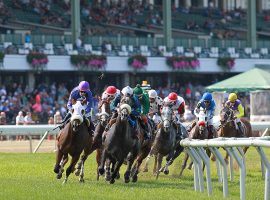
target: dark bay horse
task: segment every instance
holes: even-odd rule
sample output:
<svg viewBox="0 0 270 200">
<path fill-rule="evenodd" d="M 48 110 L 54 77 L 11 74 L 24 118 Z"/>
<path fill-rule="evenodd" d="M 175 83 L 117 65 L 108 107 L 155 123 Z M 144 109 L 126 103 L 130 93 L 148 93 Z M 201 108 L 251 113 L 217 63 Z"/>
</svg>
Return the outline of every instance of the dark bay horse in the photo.
<svg viewBox="0 0 270 200">
<path fill-rule="evenodd" d="M 220 112 L 220 127 L 218 131 L 218 136 L 221 137 L 241 137 L 241 135 L 236 124 L 235 123 L 234 118 L 235 120 L 234 112 L 232 109 L 227 106 L 224 106 L 222 110 Z M 239 119 L 241 120 L 244 131 L 244 136 L 247 137 L 258 137 L 258 135 L 253 135 L 252 129 L 251 125 L 249 121 L 243 118 Z M 226 152 L 225 160 L 227 164 L 228 162 L 228 153 Z M 244 153 L 246 152 L 248 148 L 246 146 L 244 149 Z"/>
<path fill-rule="evenodd" d="M 138 141 L 134 136 L 136 130 L 132 129 L 128 121 L 129 116 L 131 112 L 131 107 L 127 104 L 123 103 L 125 104 L 121 104 L 119 109 L 118 114 L 116 121 L 109 130 L 106 136 L 105 140 L 103 144 L 104 146 L 102 155 L 101 164 L 99 167 L 99 172 L 101 175 L 105 173 L 104 167 L 106 159 L 110 159 L 111 161 L 115 163 L 115 168 L 114 166 L 113 172 L 110 178 L 110 183 L 113 184 L 117 175 L 119 172 L 121 166 L 127 157 L 127 169 L 124 175 L 125 181 L 127 184 L 130 178 L 131 167 L 138 153 L 139 149 L 139 145 Z"/>
<path fill-rule="evenodd" d="M 204 110 L 202 108 L 199 113 L 196 115 L 197 119 L 195 126 L 193 126 L 189 133 L 189 139 L 201 139 L 199 140 L 209 139 L 209 132 L 206 125 L 207 121 L 206 120 L 206 115 Z M 185 158 L 184 158 L 180 173 L 180 176 L 182 176 L 183 172 L 186 167 L 189 156 L 186 152 L 185 154 Z M 208 150 L 206 151 L 209 157 L 210 157 L 211 152 Z M 191 162 L 188 168 L 191 169 L 193 162 Z"/>
<path fill-rule="evenodd" d="M 157 133 L 151 149 L 146 162 L 146 168 L 148 164 L 151 156 L 153 155 L 157 156 L 157 179 L 160 171 L 163 157 L 167 155 L 172 156 L 174 152 L 176 143 L 176 130 L 174 126 L 173 125 L 173 113 L 172 108 L 168 106 L 164 106 L 161 113 L 161 117 L 162 121 L 159 125 Z M 165 171 L 169 169 L 164 169 L 164 173 Z"/>
<path fill-rule="evenodd" d="M 143 161 L 148 155 L 149 154 L 155 137 L 154 136 L 154 127 L 149 124 L 148 125 L 148 129 L 150 133 L 151 137 L 152 138 L 145 141 L 144 138 L 144 131 L 142 127 L 141 127 L 139 122 L 137 126 L 138 128 L 138 134 L 140 146 L 138 155 L 135 161 L 135 163 L 132 169 L 132 182 L 136 182 L 138 177 L 140 167 Z"/>
<path fill-rule="evenodd" d="M 57 138 L 57 145 L 58 149 L 56 155 L 56 163 L 53 171 L 57 174 L 57 178 L 60 179 L 62 176 L 64 166 L 68 160 L 68 154 L 72 157 L 70 164 L 66 171 L 66 175 L 65 179 L 63 183 L 66 183 L 70 174 L 74 169 L 79 157 L 83 150 L 88 151 L 91 147 L 92 142 L 92 138 L 88 132 L 88 128 L 86 122 L 84 122 L 85 107 L 82 105 L 81 101 L 78 101 L 72 105 L 72 115 L 70 121 L 60 132 Z M 84 166 L 82 165 L 81 175 L 83 175 Z M 81 176 L 79 181 L 83 182 L 83 176 Z"/>
<path fill-rule="evenodd" d="M 74 173 L 78 176 L 80 174 L 81 168 L 82 165 L 91 153 L 96 150 L 96 154 L 97 170 L 97 180 L 99 180 L 98 166 L 100 165 L 101 161 L 101 155 L 103 146 L 102 145 L 102 136 L 106 126 L 109 120 L 111 114 L 110 109 L 110 102 L 106 101 L 107 100 L 102 100 L 99 104 L 99 111 L 98 118 L 98 122 L 95 128 L 93 141 L 91 149 L 87 152 L 85 150 L 83 154 L 81 157 L 80 161 L 77 166 L 76 173 Z"/>
</svg>

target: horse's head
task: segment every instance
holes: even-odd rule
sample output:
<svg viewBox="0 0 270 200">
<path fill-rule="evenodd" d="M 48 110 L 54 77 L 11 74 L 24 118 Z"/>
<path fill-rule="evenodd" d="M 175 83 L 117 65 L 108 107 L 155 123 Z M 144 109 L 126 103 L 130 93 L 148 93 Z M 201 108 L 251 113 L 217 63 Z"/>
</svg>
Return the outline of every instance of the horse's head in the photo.
<svg viewBox="0 0 270 200">
<path fill-rule="evenodd" d="M 222 126 L 226 125 L 229 122 L 233 120 L 234 114 L 233 110 L 227 106 L 224 106 L 220 112 L 220 122 Z"/>
<path fill-rule="evenodd" d="M 132 101 L 131 97 L 129 96 L 123 96 L 121 99 L 120 104 L 126 104 L 131 105 Z"/>
<path fill-rule="evenodd" d="M 161 118 L 163 123 L 163 127 L 165 132 L 169 132 L 171 125 L 173 113 L 172 108 L 169 106 L 164 106 L 162 109 L 161 114 Z"/>
<path fill-rule="evenodd" d="M 200 113 L 195 113 L 196 116 L 198 120 L 199 132 L 199 133 L 201 136 L 206 128 L 207 119 L 205 111 L 202 107 L 199 112 Z"/>
<path fill-rule="evenodd" d="M 83 123 L 83 119 L 85 114 L 85 106 L 82 105 L 81 101 L 76 101 L 76 103 L 72 105 L 72 111 L 71 109 L 72 114 L 71 119 L 70 121 L 74 132 L 78 131 L 78 127 Z"/>
<path fill-rule="evenodd" d="M 120 107 L 119 113 L 120 115 L 121 120 L 127 120 L 127 119 L 131 112 L 131 108 L 130 105 L 126 104 L 122 104 Z"/>
<path fill-rule="evenodd" d="M 105 126 L 106 126 L 107 123 L 110 115 L 110 103 L 107 101 L 102 101 L 100 109 L 101 110 L 99 114 L 98 115 L 102 125 Z"/>
</svg>

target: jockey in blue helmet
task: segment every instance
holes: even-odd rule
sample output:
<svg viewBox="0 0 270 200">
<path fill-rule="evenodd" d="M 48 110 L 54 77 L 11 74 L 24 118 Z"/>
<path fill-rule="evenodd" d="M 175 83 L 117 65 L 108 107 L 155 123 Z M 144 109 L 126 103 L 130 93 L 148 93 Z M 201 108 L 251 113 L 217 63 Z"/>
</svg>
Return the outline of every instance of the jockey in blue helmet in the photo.
<svg viewBox="0 0 270 200">
<path fill-rule="evenodd" d="M 88 120 L 89 124 L 89 131 L 92 130 L 93 130 L 93 124 L 89 122 L 91 122 L 91 113 L 93 101 L 92 93 L 90 90 L 89 83 L 86 81 L 81 81 L 78 86 L 77 86 L 71 91 L 67 105 L 67 107 L 69 111 L 63 120 L 61 128 L 63 128 L 68 120 L 69 120 L 72 114 L 71 112 L 72 106 L 72 102 L 76 101 L 79 99 L 86 103 L 85 116 L 86 120 Z"/>
<path fill-rule="evenodd" d="M 201 107 L 202 108 L 205 110 L 207 118 L 207 127 L 209 131 L 209 138 L 214 137 L 216 131 L 213 125 L 213 118 L 216 106 L 216 105 L 211 93 L 205 92 L 202 97 L 200 101 L 198 103 L 194 111 L 194 113 L 198 113 Z"/>
</svg>

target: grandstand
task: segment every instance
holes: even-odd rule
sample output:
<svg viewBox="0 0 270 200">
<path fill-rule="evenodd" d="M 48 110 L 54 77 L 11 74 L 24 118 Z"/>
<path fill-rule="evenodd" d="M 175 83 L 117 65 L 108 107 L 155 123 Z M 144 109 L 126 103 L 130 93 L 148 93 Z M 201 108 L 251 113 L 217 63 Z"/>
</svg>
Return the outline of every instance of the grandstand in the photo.
<svg viewBox="0 0 270 200">
<path fill-rule="evenodd" d="M 15 91 L 21 90 L 27 94 L 27 98 L 33 102 L 37 92 L 47 90 L 45 96 L 51 94 L 52 88 L 57 88 L 57 93 L 63 88 L 70 90 L 81 80 L 88 79 L 95 94 L 99 95 L 105 86 L 113 84 L 120 88 L 128 84 L 133 86 L 147 79 L 153 87 L 158 88 L 165 94 L 168 89 L 173 89 L 185 97 L 187 89 L 192 89 L 192 98 L 195 99 L 203 90 L 204 86 L 247 70 L 259 65 L 268 65 L 270 57 L 269 48 L 270 42 L 269 37 L 270 5 L 264 0 L 254 2 L 250 0 L 231 1 L 227 0 L 187 0 L 183 1 L 175 0 L 170 1 L 169 12 L 165 11 L 162 0 L 81 0 L 79 6 L 79 1 L 67 0 L 63 1 L 49 0 L 0 0 L 0 88 L 12 97 L 16 97 Z M 75 66 L 70 61 L 71 55 L 104 55 L 108 61 L 103 69 L 87 69 Z M 180 56 L 191 59 L 195 58 L 199 60 L 200 67 L 192 70 L 175 70 L 166 64 L 166 58 L 172 56 Z M 40 68 L 34 68 L 25 60 L 30 53 L 38 53 L 46 55 L 48 59 L 48 63 Z M 135 70 L 127 64 L 128 58 L 139 54 L 147 57 L 148 65 L 142 70 Z M 221 58 L 230 58 L 235 59 L 235 66 L 230 70 L 225 70 L 216 63 Z M 68 94 L 63 94 L 59 100 L 57 95 L 49 101 L 59 101 L 57 106 L 47 102 L 55 111 L 63 107 Z M 171 33 L 172 37 L 168 45 L 167 35 L 163 33 L 164 27 L 170 27 L 165 19 L 166 15 L 171 15 Z M 254 25 L 256 25 L 257 37 L 252 39 L 256 45 L 248 39 Z M 249 25 L 249 13 L 256 11 L 254 17 L 256 23 Z M 10 114 L 10 120 L 14 118 L 21 106 L 18 106 L 15 113 Z M 73 24 L 80 25 L 80 30 L 74 30 Z M 255 6 L 252 11 L 248 5 L 253 2 Z M 73 8 L 77 9 L 78 18 L 74 16 L 76 12 Z M 25 92 L 25 88 L 30 88 L 29 93 Z M 0 108 L 5 107 L 3 100 Z"/>
</svg>

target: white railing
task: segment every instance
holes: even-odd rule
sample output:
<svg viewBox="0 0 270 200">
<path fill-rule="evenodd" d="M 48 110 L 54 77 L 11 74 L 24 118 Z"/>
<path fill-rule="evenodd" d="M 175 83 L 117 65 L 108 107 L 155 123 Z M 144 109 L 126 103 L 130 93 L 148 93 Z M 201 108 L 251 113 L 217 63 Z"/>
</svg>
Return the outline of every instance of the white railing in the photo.
<svg viewBox="0 0 270 200">
<path fill-rule="evenodd" d="M 33 135 L 43 135 L 43 136 L 36 148 L 35 147 L 34 153 L 36 152 L 48 134 L 52 135 L 56 135 L 59 131 L 58 127 L 56 130 L 52 130 L 57 126 L 53 125 L 1 125 L 0 128 L 0 135 L 12 136 L 13 135 L 24 135 L 29 137 L 30 143 L 30 152 L 32 152 L 32 142 L 31 140 Z M 270 129 L 270 122 L 251 122 L 252 128 L 254 130 L 259 130 L 263 131 L 268 128 Z M 190 124 L 188 123 L 184 123 L 184 126 L 188 126 Z M 218 126 L 218 122 L 217 121 L 216 126 Z"/>
<path fill-rule="evenodd" d="M 194 162 L 194 187 L 195 191 L 204 192 L 204 183 L 203 174 L 202 163 L 204 163 L 206 167 L 206 176 L 208 196 L 212 194 L 212 187 L 210 171 L 210 160 L 206 153 L 204 148 L 209 148 L 210 150 L 217 159 L 217 165 L 219 180 L 223 182 L 223 196 L 228 198 L 228 189 L 227 170 L 227 166 L 218 148 L 221 147 L 225 149 L 228 153 L 230 157 L 230 168 L 231 180 L 233 179 L 233 175 L 232 158 L 235 159 L 240 169 L 240 200 L 246 200 L 246 194 L 245 185 L 246 169 L 245 156 L 243 151 L 241 147 L 255 147 L 257 151 L 261 158 L 262 166 L 262 173 L 264 173 L 264 166 L 266 169 L 265 176 L 265 193 L 264 200 L 270 200 L 270 164 L 264 152 L 263 147 L 270 148 L 270 136 L 265 137 L 251 138 L 220 138 L 205 140 L 193 140 L 185 139 L 181 141 L 181 145 L 184 146 L 186 151 Z M 220 164 L 222 167 L 222 178 L 220 177 L 220 173 L 219 168 Z"/>
</svg>

